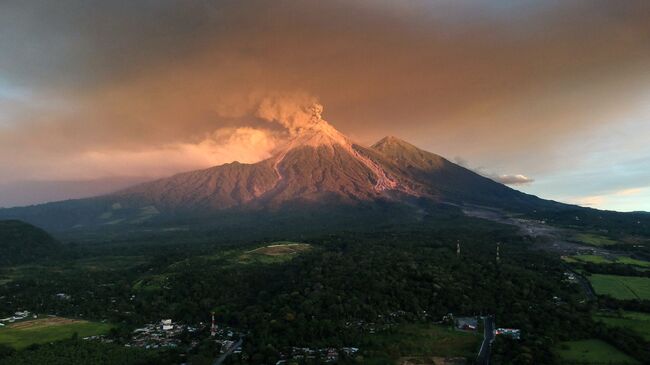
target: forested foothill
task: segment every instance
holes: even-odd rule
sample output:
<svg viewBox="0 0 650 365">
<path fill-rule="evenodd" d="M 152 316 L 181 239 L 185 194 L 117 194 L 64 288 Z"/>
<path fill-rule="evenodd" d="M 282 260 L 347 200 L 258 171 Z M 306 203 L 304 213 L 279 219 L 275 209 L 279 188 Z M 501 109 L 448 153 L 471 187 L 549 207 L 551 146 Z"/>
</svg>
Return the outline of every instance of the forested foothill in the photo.
<svg viewBox="0 0 650 365">
<path fill-rule="evenodd" d="M 338 363 L 370 364 L 393 363 L 414 357 L 459 356 L 473 364 L 482 338 L 481 328 L 470 338 L 455 330 L 447 315 L 462 316 L 494 315 L 497 327 L 520 328 L 520 340 L 498 335 L 492 347 L 491 364 L 561 364 L 582 359 L 573 352 L 604 342 L 618 353 L 612 359 L 627 359 L 632 363 L 648 363 L 650 355 L 647 333 L 626 325 L 625 319 L 650 313 L 650 301 L 646 298 L 624 299 L 597 293 L 593 300 L 574 276 L 588 280 L 593 275 L 616 275 L 650 279 L 642 265 L 630 265 L 610 257 L 607 261 L 568 259 L 550 251 L 540 250 L 535 238 L 522 235 L 516 227 L 459 215 L 426 216 L 416 223 L 386 224 L 369 232 L 361 230 L 336 230 L 308 233 L 283 228 L 282 235 L 270 234 L 252 239 L 218 231 L 160 231 L 108 240 L 61 238 L 55 253 L 3 265 L 0 270 L 0 318 L 22 311 L 110 324 L 110 332 L 95 339 L 84 339 L 75 334 L 63 340 L 16 349 L 0 343 L 0 364 L 55 363 L 110 363 L 143 364 L 212 363 L 222 349 L 210 335 L 211 312 L 219 329 L 244 338 L 242 349 L 225 360 L 229 364 L 317 363 L 330 361 L 328 349 L 336 350 Z M 167 318 L 184 326 L 171 346 L 145 349 L 134 345 L 134 330 Z M 640 262 L 646 259 L 644 247 L 621 242 L 623 236 L 641 240 L 644 235 L 626 228 L 598 233 L 615 241 L 615 252 Z M 594 232 L 592 227 L 572 227 L 584 233 Z M 313 351 L 296 355 L 297 348 Z M 428 337 L 430 346 L 421 346 Z"/>
</svg>

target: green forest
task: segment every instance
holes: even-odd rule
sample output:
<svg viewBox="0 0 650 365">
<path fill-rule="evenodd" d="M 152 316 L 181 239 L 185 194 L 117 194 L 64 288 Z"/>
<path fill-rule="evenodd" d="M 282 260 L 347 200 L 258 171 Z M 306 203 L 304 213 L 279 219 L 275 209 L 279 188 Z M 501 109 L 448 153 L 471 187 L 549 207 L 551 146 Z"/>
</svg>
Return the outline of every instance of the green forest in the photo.
<svg viewBox="0 0 650 365">
<path fill-rule="evenodd" d="M 227 364 L 274 364 L 295 347 L 328 348 L 356 347 L 360 351 L 353 356 L 341 356 L 339 363 L 393 363 L 406 356 L 417 356 L 423 338 L 437 338 L 454 343 L 457 335 L 443 335 L 454 327 L 442 320 L 446 315 L 465 316 L 493 315 L 498 327 L 518 328 L 523 333 L 519 341 L 499 335 L 493 345 L 492 364 L 560 364 L 573 341 L 602 341 L 629 358 L 642 363 L 650 358 L 647 340 L 638 332 L 603 321 L 597 314 L 609 310 L 648 311 L 648 300 L 600 296 L 592 301 L 578 283 L 566 279 L 568 270 L 580 271 L 589 277 L 590 271 L 624 270 L 625 265 L 574 260 L 569 264 L 556 255 L 534 249 L 535 240 L 517 234 L 515 227 L 474 219 L 454 216 L 443 219 L 433 217 L 415 225 L 388 225 L 372 232 L 346 231 L 334 233 L 286 235 L 280 243 L 273 237 L 246 242 L 211 232 L 158 234 L 111 241 L 65 242 L 57 256 L 27 264 L 6 266 L 0 269 L 0 307 L 5 317 L 20 309 L 111 324 L 105 342 L 81 340 L 76 333 L 63 341 L 29 346 L 20 350 L 1 344 L 0 363 L 13 364 L 80 359 L 77 363 L 177 363 L 189 360 L 195 364 L 210 363 L 219 353 L 209 335 L 210 314 L 214 311 L 217 324 L 246 334 L 242 352 L 227 358 Z M 126 347 L 135 328 L 165 318 L 198 326 L 199 332 L 182 334 L 183 342 L 179 347 L 151 350 Z M 458 352 L 472 364 L 483 334 L 479 332 L 478 338 L 462 340 Z M 434 345 L 425 355 L 445 354 Z M 297 362 L 326 361 L 317 357 Z M 499 241 L 499 261 L 495 255 Z M 56 298 L 62 292 L 66 299 Z"/>
</svg>

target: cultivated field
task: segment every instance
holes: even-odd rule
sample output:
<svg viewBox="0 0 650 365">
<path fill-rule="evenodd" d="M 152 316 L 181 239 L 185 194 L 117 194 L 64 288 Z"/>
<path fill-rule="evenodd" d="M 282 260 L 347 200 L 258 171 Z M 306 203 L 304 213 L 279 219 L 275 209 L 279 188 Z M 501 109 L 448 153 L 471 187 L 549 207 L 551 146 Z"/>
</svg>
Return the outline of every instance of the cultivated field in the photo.
<svg viewBox="0 0 650 365">
<path fill-rule="evenodd" d="M 650 314 L 646 313 L 624 311 L 620 316 L 616 313 L 599 313 L 593 317 L 595 320 L 600 321 L 611 327 L 620 327 L 629 329 L 637 333 L 647 341 L 650 341 Z"/>
<path fill-rule="evenodd" d="M 615 263 L 643 267 L 650 267 L 650 262 L 646 261 L 639 260 L 632 258 L 623 256 L 613 259 L 609 259 L 605 257 L 598 255 L 576 255 L 574 256 L 570 256 L 563 258 L 568 262 L 574 262 L 578 261 L 587 263 L 604 264 L 611 264 Z"/>
<path fill-rule="evenodd" d="M 561 343 L 556 349 L 556 353 L 560 356 L 564 364 L 591 364 L 596 365 L 605 364 L 609 365 L 640 364 L 638 361 L 630 357 L 607 343 L 600 340 L 592 339 L 587 340 L 571 341 Z"/>
<path fill-rule="evenodd" d="M 597 294 L 602 295 L 609 295 L 617 299 L 627 300 L 632 299 L 639 299 L 650 300 L 650 278 L 642 277 L 619 276 L 615 275 L 592 274 L 588 277 L 590 282 Z"/>
<path fill-rule="evenodd" d="M 84 337 L 103 334 L 107 333 L 112 326 L 108 324 L 100 323 L 57 317 L 46 317 L 33 320 L 22 321 L 0 328 L 0 343 L 8 345 L 17 349 L 21 349 L 33 344 L 47 343 L 64 339 L 69 338 L 75 333 L 80 337 Z"/>
<path fill-rule="evenodd" d="M 572 236 L 572 240 L 585 244 L 598 247 L 608 246 L 612 245 L 617 244 L 617 242 L 606 237 L 600 235 L 589 233 L 579 233 Z"/>
</svg>

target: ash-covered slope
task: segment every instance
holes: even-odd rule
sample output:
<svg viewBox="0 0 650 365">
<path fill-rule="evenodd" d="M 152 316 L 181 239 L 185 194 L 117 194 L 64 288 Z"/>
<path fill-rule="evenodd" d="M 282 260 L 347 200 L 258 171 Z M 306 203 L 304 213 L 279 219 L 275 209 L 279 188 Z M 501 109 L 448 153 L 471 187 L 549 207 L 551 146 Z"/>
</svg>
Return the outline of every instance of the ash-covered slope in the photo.
<svg viewBox="0 0 650 365">
<path fill-rule="evenodd" d="M 159 210 L 221 210 L 236 207 L 263 208 L 277 208 L 286 204 L 301 202 L 348 203 L 388 198 L 388 192 L 421 195 L 409 187 L 411 183 L 408 178 L 399 175 L 386 159 L 375 151 L 357 145 L 320 118 L 320 113 L 315 112 L 310 123 L 296 132 L 294 137 L 271 158 L 254 164 L 231 163 L 207 169 L 185 173 L 143 184 L 112 194 L 113 198 L 155 206 Z"/>
<path fill-rule="evenodd" d="M 0 217 L 20 218 L 47 228 L 60 230 L 98 226 L 113 226 L 148 223 L 165 220 L 169 222 L 180 217 L 197 219 L 217 214 L 222 218 L 230 212 L 238 213 L 296 211 L 306 206 L 327 208 L 347 206 L 371 205 L 376 203 L 407 204 L 417 202 L 488 205 L 518 211 L 555 204 L 511 189 L 394 137 L 387 137 L 369 148 L 357 145 L 321 118 L 321 109 L 314 106 L 309 122 L 293 132 L 293 137 L 269 159 L 252 164 L 231 163 L 206 169 L 184 173 L 136 186 L 105 196 L 25 207 L 0 210 Z"/>
</svg>

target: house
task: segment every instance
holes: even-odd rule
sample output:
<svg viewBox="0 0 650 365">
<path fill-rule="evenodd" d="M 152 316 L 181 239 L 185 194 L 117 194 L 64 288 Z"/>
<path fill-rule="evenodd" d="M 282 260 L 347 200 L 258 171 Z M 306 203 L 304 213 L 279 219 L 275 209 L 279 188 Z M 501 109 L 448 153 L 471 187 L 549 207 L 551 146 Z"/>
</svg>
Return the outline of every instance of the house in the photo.
<svg viewBox="0 0 650 365">
<path fill-rule="evenodd" d="M 161 327 L 163 331 L 168 331 L 173 329 L 174 327 L 171 319 L 165 319 L 161 320 Z"/>
<path fill-rule="evenodd" d="M 476 331 L 478 327 L 478 321 L 476 317 L 458 317 L 456 320 L 456 327 L 461 330 L 470 331 Z"/>
<path fill-rule="evenodd" d="M 235 342 L 230 340 L 226 340 L 222 342 L 221 351 L 221 353 L 225 353 L 226 352 L 233 346 Z"/>
<path fill-rule="evenodd" d="M 59 293 L 55 294 L 55 296 L 57 299 L 64 300 L 69 300 L 71 298 L 70 295 L 69 295 L 65 293 Z"/>
<path fill-rule="evenodd" d="M 356 354 L 359 350 L 359 348 L 353 347 L 343 347 L 342 350 L 346 355 L 350 356 Z"/>
</svg>

